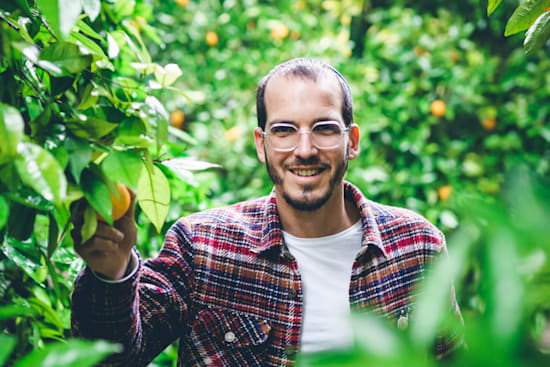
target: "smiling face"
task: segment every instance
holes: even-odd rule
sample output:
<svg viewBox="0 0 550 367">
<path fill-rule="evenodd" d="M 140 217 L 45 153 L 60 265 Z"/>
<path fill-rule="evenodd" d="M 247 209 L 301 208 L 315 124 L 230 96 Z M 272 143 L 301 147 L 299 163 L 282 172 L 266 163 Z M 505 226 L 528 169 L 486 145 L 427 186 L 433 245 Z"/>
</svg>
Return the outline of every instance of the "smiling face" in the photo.
<svg viewBox="0 0 550 367">
<path fill-rule="evenodd" d="M 255 141 L 259 159 L 266 164 L 270 176 L 275 185 L 276 195 L 284 200 L 292 208 L 304 211 L 312 211 L 320 208 L 331 200 L 338 200 L 339 196 L 334 193 L 342 193 L 342 184 L 348 161 L 357 155 L 359 135 L 357 125 L 351 124 L 349 133 L 342 135 L 341 144 L 333 149 L 318 149 L 312 143 L 310 134 L 301 134 L 298 145 L 293 151 L 283 152 L 274 150 L 264 138 L 259 127 L 255 131 Z M 334 75 L 319 75 L 316 80 L 293 76 L 276 76 L 269 80 L 265 93 L 266 119 L 266 132 L 275 123 L 290 123 L 300 129 L 309 129 L 318 121 L 336 121 L 344 127 L 342 113 L 342 97 L 340 87 Z"/>
</svg>

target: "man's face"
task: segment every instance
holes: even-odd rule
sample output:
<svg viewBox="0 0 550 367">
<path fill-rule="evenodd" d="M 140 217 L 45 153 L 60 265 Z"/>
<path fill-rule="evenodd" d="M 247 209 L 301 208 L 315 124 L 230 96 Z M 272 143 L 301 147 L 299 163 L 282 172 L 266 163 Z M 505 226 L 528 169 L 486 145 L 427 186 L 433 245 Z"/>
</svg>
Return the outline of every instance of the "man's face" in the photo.
<svg viewBox="0 0 550 367">
<path fill-rule="evenodd" d="M 301 134 L 298 144 L 293 151 L 285 152 L 276 151 L 263 136 L 259 127 L 255 132 L 255 140 L 259 159 L 266 164 L 270 176 L 275 185 L 276 193 L 295 209 L 309 211 L 315 210 L 323 206 L 332 196 L 336 189 L 340 189 L 349 159 L 354 159 L 358 152 L 358 129 L 356 125 L 352 125 L 350 133 L 342 135 L 340 146 L 330 149 L 319 149 L 312 144 L 311 134 Z M 269 81 L 265 93 L 266 116 L 266 132 L 275 123 L 290 123 L 300 129 L 310 129 L 314 123 L 321 121 L 336 121 L 345 127 L 341 111 L 342 97 L 340 87 L 334 76 L 319 76 L 316 81 L 304 78 L 275 76 Z"/>
</svg>

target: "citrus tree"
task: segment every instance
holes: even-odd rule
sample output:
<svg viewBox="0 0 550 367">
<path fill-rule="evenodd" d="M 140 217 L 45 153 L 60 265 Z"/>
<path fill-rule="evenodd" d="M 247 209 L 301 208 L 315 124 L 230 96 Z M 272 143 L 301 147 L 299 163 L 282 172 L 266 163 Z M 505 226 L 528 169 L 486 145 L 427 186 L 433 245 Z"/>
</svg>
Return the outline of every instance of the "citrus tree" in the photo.
<svg viewBox="0 0 550 367">
<path fill-rule="evenodd" d="M 193 138 L 168 124 L 169 115 L 157 96 L 163 92 L 184 94 L 171 86 L 183 71 L 174 63 L 162 65 L 153 62 L 146 46 L 147 42 L 160 42 L 157 30 L 145 22 L 152 14 L 152 6 L 142 1 L 116 1 L 12 0 L 0 4 L 0 253 L 0 364 L 16 362 L 17 366 L 45 365 L 48 355 L 65 355 L 68 350 L 77 351 L 71 358 L 53 359 L 56 365 L 92 365 L 119 348 L 103 342 L 66 341 L 70 334 L 70 293 L 75 275 L 84 266 L 72 249 L 72 240 L 67 234 L 71 227 L 71 204 L 79 200 L 85 203 L 82 240 L 86 241 L 95 231 L 98 218 L 111 224 L 127 209 L 129 199 L 127 187 L 136 192 L 141 230 L 162 232 L 170 205 L 171 189 L 193 191 L 189 169 L 204 169 L 208 164 L 186 159 L 185 146 L 193 143 Z M 167 148 L 176 143 L 181 147 L 176 153 Z M 47 344 L 52 341 L 65 341 L 63 344 Z"/>
</svg>

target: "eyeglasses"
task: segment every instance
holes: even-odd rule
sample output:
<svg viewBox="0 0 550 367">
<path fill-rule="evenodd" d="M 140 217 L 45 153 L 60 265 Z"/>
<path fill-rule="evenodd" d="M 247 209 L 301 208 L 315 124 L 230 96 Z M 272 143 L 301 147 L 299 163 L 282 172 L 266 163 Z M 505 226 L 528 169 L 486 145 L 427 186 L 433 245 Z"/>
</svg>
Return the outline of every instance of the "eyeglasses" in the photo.
<svg viewBox="0 0 550 367">
<path fill-rule="evenodd" d="M 333 149 L 338 147 L 342 143 L 341 136 L 349 131 L 349 128 L 344 128 L 338 121 L 321 121 L 316 123 L 309 129 L 298 129 L 295 125 L 288 123 L 276 123 L 271 126 L 268 131 L 262 133 L 272 148 L 276 151 L 286 152 L 294 150 L 297 146 L 299 142 L 301 134 L 311 134 L 312 144 L 319 149 Z"/>
</svg>

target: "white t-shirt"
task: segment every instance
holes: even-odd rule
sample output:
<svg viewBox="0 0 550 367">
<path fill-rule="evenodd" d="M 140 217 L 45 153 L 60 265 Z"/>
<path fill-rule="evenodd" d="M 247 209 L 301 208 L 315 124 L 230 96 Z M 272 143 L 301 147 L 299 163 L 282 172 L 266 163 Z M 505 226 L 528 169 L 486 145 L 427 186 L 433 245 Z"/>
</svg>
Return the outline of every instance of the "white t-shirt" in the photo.
<svg viewBox="0 0 550 367">
<path fill-rule="evenodd" d="M 329 350 L 344 349 L 352 346 L 353 336 L 350 318 L 349 289 L 352 267 L 356 256 L 361 247 L 362 231 L 361 220 L 347 229 L 337 234 L 319 238 L 299 238 L 283 232 L 285 242 L 290 252 L 297 261 L 304 294 L 304 309 L 301 339 L 301 353 L 311 353 Z"/>
</svg>

